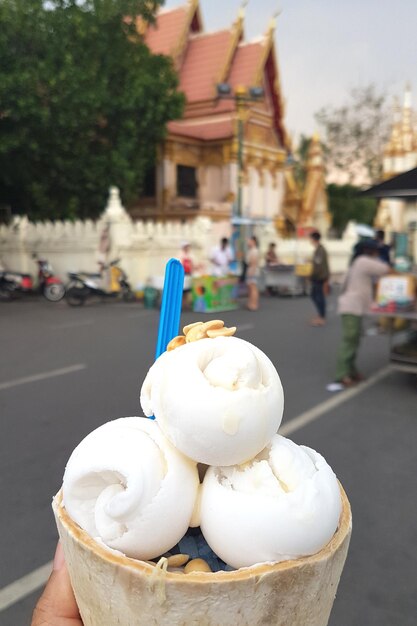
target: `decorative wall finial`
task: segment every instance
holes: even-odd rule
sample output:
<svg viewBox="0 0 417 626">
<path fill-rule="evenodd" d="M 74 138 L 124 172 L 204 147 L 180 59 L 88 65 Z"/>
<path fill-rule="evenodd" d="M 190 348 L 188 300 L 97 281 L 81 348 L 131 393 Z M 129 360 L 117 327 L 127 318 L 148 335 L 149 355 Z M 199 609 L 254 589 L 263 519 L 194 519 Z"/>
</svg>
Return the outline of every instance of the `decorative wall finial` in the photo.
<svg viewBox="0 0 417 626">
<path fill-rule="evenodd" d="M 411 108 L 412 100 L 411 89 L 411 85 L 409 81 L 408 80 L 405 86 L 404 97 L 404 108 Z"/>
<path fill-rule="evenodd" d="M 269 24 L 269 31 L 274 31 L 276 27 L 277 19 L 282 12 L 282 9 L 278 8 L 274 13 L 271 18 Z"/>
<path fill-rule="evenodd" d="M 238 13 L 238 19 L 239 21 L 243 21 L 245 17 L 246 12 L 246 8 L 249 2 L 249 0 L 243 0 L 240 6 Z"/>
</svg>

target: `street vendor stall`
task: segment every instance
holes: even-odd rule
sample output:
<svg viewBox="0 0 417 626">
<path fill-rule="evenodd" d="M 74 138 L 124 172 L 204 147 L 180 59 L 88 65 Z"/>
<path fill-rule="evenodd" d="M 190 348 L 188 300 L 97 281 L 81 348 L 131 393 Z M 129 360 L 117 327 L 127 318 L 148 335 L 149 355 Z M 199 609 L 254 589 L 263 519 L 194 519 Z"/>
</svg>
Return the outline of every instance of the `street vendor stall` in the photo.
<svg viewBox="0 0 417 626">
<path fill-rule="evenodd" d="M 215 313 L 225 311 L 234 310 L 238 308 L 237 295 L 238 297 L 238 277 L 233 275 L 219 276 L 205 275 L 192 278 L 192 295 L 193 311 L 200 313 Z"/>
<path fill-rule="evenodd" d="M 416 277 L 411 274 L 387 275 L 378 281 L 376 301 L 369 315 L 382 321 L 386 319 L 388 323 L 385 327 L 389 336 L 389 343 L 390 363 L 393 368 L 417 374 L 417 313 L 416 290 Z"/>
<path fill-rule="evenodd" d="M 311 264 L 300 264 L 294 265 L 279 264 L 272 266 L 265 266 L 262 270 L 262 281 L 263 287 L 269 291 L 278 295 L 306 295 L 308 291 L 308 277 L 311 272 Z"/>
</svg>

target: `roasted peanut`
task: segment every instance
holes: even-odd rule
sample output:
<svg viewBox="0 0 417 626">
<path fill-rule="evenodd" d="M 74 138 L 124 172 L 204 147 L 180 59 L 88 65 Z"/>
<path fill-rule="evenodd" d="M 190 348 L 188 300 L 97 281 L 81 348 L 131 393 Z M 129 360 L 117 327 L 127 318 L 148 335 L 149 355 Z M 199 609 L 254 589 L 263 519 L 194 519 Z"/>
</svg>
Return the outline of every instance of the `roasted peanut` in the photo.
<svg viewBox="0 0 417 626">
<path fill-rule="evenodd" d="M 183 571 L 187 574 L 193 572 L 212 572 L 211 568 L 210 567 L 206 561 L 200 558 L 196 558 L 188 562 Z"/>
<path fill-rule="evenodd" d="M 186 340 L 185 336 L 179 335 L 181 336 L 177 336 L 170 341 L 167 346 L 167 351 L 171 351 L 185 344 Z"/>
<path fill-rule="evenodd" d="M 232 336 L 234 335 L 236 331 L 236 327 L 223 327 L 225 328 L 221 328 L 207 331 L 207 336 L 210 338 L 223 337 Z"/>
<path fill-rule="evenodd" d="M 186 337 L 186 341 L 187 343 L 197 341 L 199 340 L 207 337 L 203 324 L 195 326 L 188 331 Z"/>
<path fill-rule="evenodd" d="M 176 555 L 172 555 L 167 558 L 169 568 L 178 568 L 182 566 L 189 561 L 189 555 L 185 554 L 174 554 Z"/>
<path fill-rule="evenodd" d="M 211 320 L 209 321 L 204 323 L 203 325 L 206 332 L 210 330 L 220 329 L 224 326 L 224 322 L 221 320 Z"/>
<path fill-rule="evenodd" d="M 203 324 L 203 322 L 199 321 L 188 325 L 183 328 L 183 331 L 184 335 L 188 335 L 187 334 L 191 329 L 196 327 L 198 326 L 202 326 Z"/>
</svg>

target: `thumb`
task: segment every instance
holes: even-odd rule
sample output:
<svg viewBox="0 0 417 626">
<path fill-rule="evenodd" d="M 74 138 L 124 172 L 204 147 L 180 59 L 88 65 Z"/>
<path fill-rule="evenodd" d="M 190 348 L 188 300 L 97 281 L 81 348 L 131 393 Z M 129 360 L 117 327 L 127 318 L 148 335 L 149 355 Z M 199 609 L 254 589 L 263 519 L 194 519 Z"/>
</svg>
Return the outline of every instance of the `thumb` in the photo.
<svg viewBox="0 0 417 626">
<path fill-rule="evenodd" d="M 65 563 L 62 547 L 59 541 L 56 551 L 53 566 L 53 570 L 42 595 L 38 601 L 34 611 L 31 626 L 82 626 L 82 624 Z"/>
</svg>

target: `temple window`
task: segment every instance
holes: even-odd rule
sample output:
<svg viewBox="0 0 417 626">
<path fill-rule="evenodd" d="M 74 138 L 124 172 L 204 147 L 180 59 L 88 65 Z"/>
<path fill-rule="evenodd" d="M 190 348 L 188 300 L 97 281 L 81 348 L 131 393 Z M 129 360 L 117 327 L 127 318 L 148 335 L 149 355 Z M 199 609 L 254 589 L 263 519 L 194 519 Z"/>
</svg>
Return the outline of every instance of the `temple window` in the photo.
<svg viewBox="0 0 417 626">
<path fill-rule="evenodd" d="M 156 167 L 152 166 L 154 167 L 148 169 L 144 177 L 142 195 L 147 198 L 152 198 L 156 196 Z"/>
<path fill-rule="evenodd" d="M 197 175 L 196 168 L 188 166 L 181 165 L 177 165 L 177 196 L 191 198 L 196 198 L 197 196 L 198 183 L 197 182 Z"/>
</svg>

